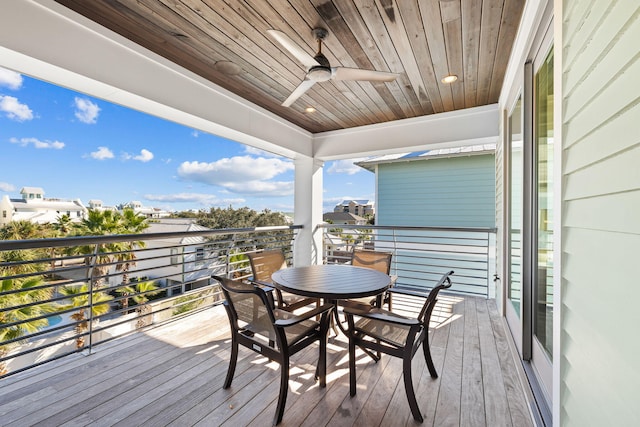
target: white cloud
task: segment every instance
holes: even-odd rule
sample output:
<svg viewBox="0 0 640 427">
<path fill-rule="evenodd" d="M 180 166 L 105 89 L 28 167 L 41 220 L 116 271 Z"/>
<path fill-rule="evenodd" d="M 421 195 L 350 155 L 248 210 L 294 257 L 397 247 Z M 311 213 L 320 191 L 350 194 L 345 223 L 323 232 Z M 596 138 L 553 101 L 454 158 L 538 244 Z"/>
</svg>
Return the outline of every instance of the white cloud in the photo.
<svg viewBox="0 0 640 427">
<path fill-rule="evenodd" d="M 74 100 L 75 106 L 76 108 L 75 115 L 81 122 L 89 124 L 93 124 L 97 122 L 98 115 L 100 110 L 99 106 L 88 99 L 76 97 Z"/>
<path fill-rule="evenodd" d="M 179 193 L 175 194 L 158 195 L 148 194 L 144 195 L 145 200 L 168 203 L 197 203 L 204 206 L 219 205 L 227 206 L 229 205 L 236 204 L 236 205 L 245 203 L 245 199 L 241 198 L 229 199 L 222 199 L 215 195 L 199 193 Z"/>
<path fill-rule="evenodd" d="M 153 159 L 154 157 L 153 153 L 148 150 L 144 149 L 142 149 L 139 155 L 135 156 L 134 159 L 143 162 L 147 162 Z"/>
<path fill-rule="evenodd" d="M 0 182 L 0 191 L 6 192 L 10 192 L 15 191 L 15 186 L 11 184 L 4 182 Z"/>
<path fill-rule="evenodd" d="M 23 80 L 21 74 L 4 68 L 0 68 L 0 86 L 8 87 L 9 89 L 16 90 L 20 89 L 22 85 Z"/>
<path fill-rule="evenodd" d="M 114 158 L 114 155 L 112 151 L 107 147 L 101 147 L 103 146 L 99 147 L 98 146 L 98 150 L 90 153 L 90 157 L 94 159 L 101 160 L 110 159 Z"/>
<path fill-rule="evenodd" d="M 62 142 L 58 141 L 43 141 L 36 138 L 10 138 L 10 142 L 14 144 L 18 144 L 22 146 L 26 146 L 32 144 L 34 148 L 41 149 L 61 149 L 66 145 Z"/>
<path fill-rule="evenodd" d="M 199 131 L 195 130 L 194 129 L 191 133 L 191 136 L 195 138 L 198 138 L 200 134 Z"/>
<path fill-rule="evenodd" d="M 10 96 L 6 96 L 0 95 L 0 111 L 4 112 L 8 118 L 21 122 L 27 120 L 33 119 L 33 113 L 31 109 L 25 104 L 20 103 L 17 98 Z"/>
<path fill-rule="evenodd" d="M 235 193 L 257 196 L 276 197 L 293 195 L 294 191 L 294 181 L 247 181 L 243 182 L 227 183 L 222 186 Z"/>
<path fill-rule="evenodd" d="M 332 162 L 331 166 L 328 168 L 327 172 L 331 174 L 344 173 L 352 175 L 364 170 L 364 169 L 354 164 L 355 163 L 366 159 L 364 158 L 355 158 L 357 159 L 340 160 Z"/>
<path fill-rule="evenodd" d="M 294 169 L 292 162 L 274 158 L 254 158 L 250 156 L 237 156 L 230 158 L 224 158 L 210 163 L 194 161 L 190 162 L 183 162 L 178 169 L 178 175 L 182 179 L 220 186 L 235 193 L 269 196 L 276 196 L 289 195 L 293 193 L 293 182 L 269 181 L 278 175 Z"/>
<path fill-rule="evenodd" d="M 143 162 L 147 162 L 153 159 L 154 157 L 153 153 L 146 149 L 142 149 L 139 155 L 134 155 L 127 153 L 123 153 L 122 158 L 125 160 L 134 159 L 132 160 L 137 160 Z"/>
</svg>

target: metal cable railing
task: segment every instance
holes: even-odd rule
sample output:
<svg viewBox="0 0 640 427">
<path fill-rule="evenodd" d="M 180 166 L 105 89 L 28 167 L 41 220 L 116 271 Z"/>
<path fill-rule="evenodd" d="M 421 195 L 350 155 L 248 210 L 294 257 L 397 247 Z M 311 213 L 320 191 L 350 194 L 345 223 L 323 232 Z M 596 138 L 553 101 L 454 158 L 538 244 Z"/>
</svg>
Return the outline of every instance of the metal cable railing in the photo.
<svg viewBox="0 0 640 427">
<path fill-rule="evenodd" d="M 398 276 L 396 286 L 407 289 L 425 291 L 433 286 L 445 272 L 451 270 L 455 271 L 454 285 L 450 291 L 462 294 L 489 297 L 493 296 L 493 279 L 495 272 L 495 228 L 466 228 L 420 227 L 324 224 L 318 227 L 323 234 L 324 258 L 325 263 L 349 263 L 352 251 L 355 247 L 389 252 L 393 253 L 391 274 Z"/>
<path fill-rule="evenodd" d="M 245 253 L 261 249 L 282 249 L 290 260 L 292 256 L 292 245 L 301 226 L 266 227 L 125 235 L 91 236 L 45 239 L 0 241 L 0 328 L 0 378 L 4 377 L 76 352 L 90 352 L 94 346 L 141 329 L 173 320 L 204 309 L 222 300 L 222 295 L 216 282 L 210 280 L 211 274 L 223 274 L 240 279 L 250 276 L 250 267 Z"/>
</svg>

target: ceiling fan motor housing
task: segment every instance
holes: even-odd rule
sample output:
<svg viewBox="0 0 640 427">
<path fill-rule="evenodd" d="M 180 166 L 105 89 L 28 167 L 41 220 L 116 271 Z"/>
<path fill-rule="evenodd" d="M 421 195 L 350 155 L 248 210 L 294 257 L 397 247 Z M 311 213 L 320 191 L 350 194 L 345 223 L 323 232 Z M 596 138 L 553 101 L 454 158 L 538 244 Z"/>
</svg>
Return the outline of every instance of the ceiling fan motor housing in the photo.
<svg viewBox="0 0 640 427">
<path fill-rule="evenodd" d="M 314 58 L 320 65 L 311 67 L 307 74 L 307 78 L 314 81 L 319 82 L 328 81 L 331 77 L 332 73 L 330 65 L 328 60 L 322 53 L 318 53 Z"/>
<path fill-rule="evenodd" d="M 311 67 L 308 71 L 307 78 L 315 82 L 323 82 L 331 79 L 332 71 L 328 60 L 321 52 L 322 41 L 327 37 L 328 31 L 323 28 L 314 28 L 312 31 L 313 36 L 318 42 L 318 51 L 314 58 L 319 65 Z"/>
</svg>

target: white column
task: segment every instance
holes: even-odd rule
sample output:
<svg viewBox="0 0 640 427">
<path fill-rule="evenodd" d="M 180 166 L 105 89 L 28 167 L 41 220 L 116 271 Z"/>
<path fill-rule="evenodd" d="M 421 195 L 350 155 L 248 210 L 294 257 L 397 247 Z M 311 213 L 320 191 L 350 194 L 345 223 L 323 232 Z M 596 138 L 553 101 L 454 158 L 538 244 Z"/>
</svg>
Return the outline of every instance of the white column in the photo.
<svg viewBox="0 0 640 427">
<path fill-rule="evenodd" d="M 322 222 L 323 162 L 307 156 L 300 156 L 295 159 L 294 214 L 294 224 L 304 226 L 299 232 L 294 245 L 294 266 L 302 266 L 322 263 L 322 233 L 315 231 L 316 226 Z"/>
</svg>

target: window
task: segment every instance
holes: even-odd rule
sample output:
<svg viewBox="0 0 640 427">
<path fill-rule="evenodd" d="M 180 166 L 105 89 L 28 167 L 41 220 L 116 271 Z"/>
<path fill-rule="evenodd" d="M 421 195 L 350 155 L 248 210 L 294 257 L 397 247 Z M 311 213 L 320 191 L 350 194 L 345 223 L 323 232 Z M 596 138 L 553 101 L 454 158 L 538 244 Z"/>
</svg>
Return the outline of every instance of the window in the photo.
<svg viewBox="0 0 640 427">
<path fill-rule="evenodd" d="M 2 216 L 3 218 L 7 218 L 7 211 L 5 210 L 2 211 Z"/>
</svg>

